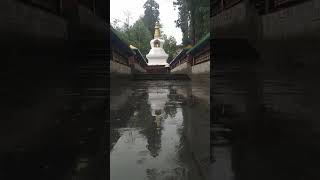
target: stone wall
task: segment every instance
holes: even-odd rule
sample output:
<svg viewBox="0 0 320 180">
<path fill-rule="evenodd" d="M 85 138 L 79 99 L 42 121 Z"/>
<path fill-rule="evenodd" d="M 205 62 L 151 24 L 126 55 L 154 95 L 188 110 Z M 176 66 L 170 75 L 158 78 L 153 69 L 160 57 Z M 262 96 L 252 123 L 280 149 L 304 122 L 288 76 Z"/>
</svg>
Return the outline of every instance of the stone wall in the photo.
<svg viewBox="0 0 320 180">
<path fill-rule="evenodd" d="M 261 40 L 286 40 L 292 38 L 320 38 L 319 28 L 320 30 L 320 8 L 316 0 L 313 0 L 272 13 L 260 16 L 257 13 L 253 6 L 244 1 L 231 8 L 226 10 L 211 18 L 213 30 L 216 39 L 223 38 L 229 38 Z"/>
<path fill-rule="evenodd" d="M 211 23 L 213 28 L 212 31 L 214 34 L 216 38 L 247 38 L 248 34 L 247 31 L 246 18 L 247 18 L 246 14 L 247 9 L 245 3 L 246 2 L 241 2 L 233 7 L 220 13 L 215 16 L 211 18 Z"/>
<path fill-rule="evenodd" d="M 263 28 L 263 39 L 288 39 L 293 37 L 295 38 L 301 36 L 312 38 L 320 38 L 320 7 L 316 5 L 315 0 L 311 1 L 295 6 L 291 7 L 269 14 L 262 16 Z"/>
<path fill-rule="evenodd" d="M 210 61 L 203 62 L 198 64 L 196 64 L 193 66 L 192 66 L 186 61 L 172 69 L 171 68 L 171 73 L 174 74 L 186 74 L 190 76 L 199 75 L 210 75 Z"/>
<path fill-rule="evenodd" d="M 127 75 L 131 74 L 131 68 L 128 66 L 112 61 L 110 61 L 110 73 L 113 74 Z"/>
<path fill-rule="evenodd" d="M 67 33 L 67 25 L 65 20 L 61 17 L 52 13 L 46 11 L 42 9 L 16 1 L 12 0 L 2 0 L 0 3 L 0 31 L 1 43 L 6 45 L 13 44 L 16 46 L 29 40 L 32 40 L 32 42 L 45 42 L 62 41 L 66 39 Z"/>
<path fill-rule="evenodd" d="M 145 73 L 147 71 L 142 67 L 141 66 L 141 65 L 137 63 L 134 63 L 134 69 L 139 72 Z"/>
<path fill-rule="evenodd" d="M 191 74 L 191 67 L 189 63 L 187 62 L 185 62 L 177 66 L 173 69 L 171 69 L 171 73 L 174 74 Z"/>
<path fill-rule="evenodd" d="M 16 41 L 23 43 L 50 43 L 51 44 L 56 42 L 60 43 L 68 39 L 68 22 L 63 16 L 56 14 L 40 7 L 14 0 L 4 0 L 0 2 L 0 31 L 1 43 L 6 45 L 13 44 L 17 47 Z M 106 32 L 108 32 L 109 28 L 106 23 L 105 20 L 100 17 L 95 15 L 90 9 L 80 4 L 79 3 L 78 9 L 79 27 L 76 29 L 83 40 L 92 40 L 97 39 L 99 40 L 107 38 Z"/>
<path fill-rule="evenodd" d="M 210 74 L 210 61 L 209 61 L 202 63 L 194 65 L 193 67 L 192 65 L 192 73 L 193 75 L 204 74 Z"/>
<path fill-rule="evenodd" d="M 81 39 L 90 39 L 88 40 L 96 39 L 98 40 L 102 38 L 105 39 L 107 36 L 107 34 L 106 34 L 109 30 L 109 28 L 105 20 L 99 17 L 94 15 L 92 11 L 88 8 L 80 4 L 79 7 L 80 26 L 80 30 L 79 28 Z"/>
</svg>

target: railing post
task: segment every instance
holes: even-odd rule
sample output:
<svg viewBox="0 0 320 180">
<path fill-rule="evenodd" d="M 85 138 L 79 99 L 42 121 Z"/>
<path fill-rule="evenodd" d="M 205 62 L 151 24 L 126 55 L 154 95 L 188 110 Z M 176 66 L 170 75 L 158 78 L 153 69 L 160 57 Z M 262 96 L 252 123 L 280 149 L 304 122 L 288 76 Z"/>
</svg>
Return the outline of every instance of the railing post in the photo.
<svg viewBox="0 0 320 180">
<path fill-rule="evenodd" d="M 111 58 L 109 59 L 113 60 L 114 59 L 113 55 L 114 57 L 114 49 L 112 47 L 111 56 L 110 55 Z"/>
<path fill-rule="evenodd" d="M 93 9 L 93 14 L 96 15 L 96 9 L 95 4 L 96 4 L 95 0 L 93 0 L 93 4 L 92 11 Z"/>
<path fill-rule="evenodd" d="M 221 6 L 222 12 L 224 9 L 224 4 L 223 0 L 221 0 Z"/>
<path fill-rule="evenodd" d="M 134 56 L 129 56 L 128 59 L 128 64 L 131 69 L 131 72 L 135 73 L 136 71 L 135 72 L 134 60 Z"/>
<path fill-rule="evenodd" d="M 62 4 L 63 2 L 62 1 L 64 0 L 59 0 L 59 14 L 62 15 L 63 13 L 63 8 Z"/>
<path fill-rule="evenodd" d="M 265 14 L 269 13 L 270 7 L 270 1 L 268 0 L 263 1 L 265 2 Z"/>
</svg>

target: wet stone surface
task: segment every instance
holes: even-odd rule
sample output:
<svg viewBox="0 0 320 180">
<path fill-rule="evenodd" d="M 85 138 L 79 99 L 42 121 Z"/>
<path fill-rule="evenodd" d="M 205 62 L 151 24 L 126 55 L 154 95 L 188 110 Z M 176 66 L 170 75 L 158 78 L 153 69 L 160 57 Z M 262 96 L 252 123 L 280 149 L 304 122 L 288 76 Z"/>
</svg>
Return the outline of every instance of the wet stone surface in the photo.
<svg viewBox="0 0 320 180">
<path fill-rule="evenodd" d="M 104 125 L 107 118 L 104 99 L 100 100 L 94 100 L 90 99 L 82 100 L 80 96 L 56 95 L 54 89 L 40 89 L 41 93 L 48 92 L 40 97 L 35 95 L 32 101 L 27 101 L 21 98 L 24 103 L 19 107 L 12 106 L 5 109 L 7 116 L 2 119 L 8 123 L 2 123 L 1 126 L 0 163 L 0 179 L 5 180 L 28 179 L 64 180 L 75 179 L 79 180 L 84 179 L 105 179 L 105 164 L 103 152 L 106 140 L 104 134 L 105 130 Z M 80 108 L 86 106 L 85 110 Z M 12 103 L 15 99 L 11 98 Z"/>
<path fill-rule="evenodd" d="M 214 71 L 215 75 L 211 80 L 214 91 L 212 101 L 212 149 L 212 163 L 210 167 L 210 179 L 229 180 L 280 180 L 284 179 L 297 180 L 305 180 L 320 179 L 319 169 L 320 149 L 319 117 L 317 108 L 319 93 L 315 92 L 319 90 L 319 86 L 314 77 L 320 72 L 309 65 L 305 64 L 305 67 L 293 68 L 281 58 L 273 59 L 262 56 L 265 60 L 255 60 L 256 64 L 247 60 L 235 59 L 228 61 L 216 61 Z M 277 64 L 270 63 L 271 59 L 282 63 Z"/>
<path fill-rule="evenodd" d="M 199 163 L 198 159 L 204 158 L 209 161 L 209 128 L 209 113 L 204 113 L 200 111 L 193 111 L 189 109 L 209 109 L 209 97 L 207 97 L 208 102 L 204 103 L 199 98 L 192 96 L 192 91 L 193 87 L 189 81 L 146 81 L 144 82 L 130 82 L 120 85 L 117 83 L 111 84 L 110 143 L 110 180 L 117 180 L 129 179 L 134 180 L 158 180 L 174 179 L 178 180 L 199 179 L 197 180 L 205 179 L 203 172 L 207 163 Z M 197 132 L 199 137 L 204 137 L 202 144 L 189 137 L 195 136 L 194 132 Z M 203 125 L 192 128 L 193 121 L 199 121 Z M 201 120 L 193 118 L 201 116 Z M 197 154 L 202 154 L 202 157 L 198 157 Z M 192 153 L 197 155 L 193 158 Z M 192 147 L 197 146 L 197 148 Z"/>
</svg>

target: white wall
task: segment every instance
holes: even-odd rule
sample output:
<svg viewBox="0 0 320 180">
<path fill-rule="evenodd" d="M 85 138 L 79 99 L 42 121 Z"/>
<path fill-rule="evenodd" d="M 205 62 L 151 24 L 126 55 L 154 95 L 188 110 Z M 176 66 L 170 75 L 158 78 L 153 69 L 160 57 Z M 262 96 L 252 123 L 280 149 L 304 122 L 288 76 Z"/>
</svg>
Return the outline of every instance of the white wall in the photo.
<svg viewBox="0 0 320 180">
<path fill-rule="evenodd" d="M 210 61 L 208 61 L 206 62 L 192 66 L 192 74 L 210 74 Z"/>
<path fill-rule="evenodd" d="M 119 74 L 131 74 L 131 68 L 128 66 L 126 66 L 124 65 L 110 60 L 110 73 Z"/>
<path fill-rule="evenodd" d="M 189 74 L 191 73 L 191 69 L 189 64 L 186 62 L 183 63 L 177 66 L 173 69 L 171 69 L 171 73 L 174 74 Z"/>
</svg>

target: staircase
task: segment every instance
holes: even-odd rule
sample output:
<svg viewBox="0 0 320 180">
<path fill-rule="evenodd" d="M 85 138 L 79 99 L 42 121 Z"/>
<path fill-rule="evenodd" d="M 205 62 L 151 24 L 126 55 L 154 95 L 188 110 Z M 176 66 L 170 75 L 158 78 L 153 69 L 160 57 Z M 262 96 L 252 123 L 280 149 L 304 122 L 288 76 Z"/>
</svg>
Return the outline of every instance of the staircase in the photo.
<svg viewBox="0 0 320 180">
<path fill-rule="evenodd" d="M 185 74 L 150 74 L 146 73 L 148 74 L 134 74 L 132 77 L 133 80 L 138 80 L 136 81 L 143 80 L 190 80 L 189 76 Z"/>
</svg>

